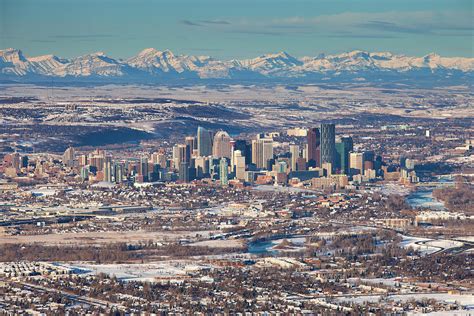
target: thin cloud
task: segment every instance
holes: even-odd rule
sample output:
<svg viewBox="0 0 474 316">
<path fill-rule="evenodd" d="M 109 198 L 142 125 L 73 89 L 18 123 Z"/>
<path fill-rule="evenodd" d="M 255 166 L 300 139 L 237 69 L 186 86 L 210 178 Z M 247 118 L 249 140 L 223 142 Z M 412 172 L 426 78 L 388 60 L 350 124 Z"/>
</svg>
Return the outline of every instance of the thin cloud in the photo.
<svg viewBox="0 0 474 316">
<path fill-rule="evenodd" d="M 328 35 L 325 37 L 332 38 L 359 38 L 364 39 L 362 38 L 371 39 L 388 39 L 401 38 L 398 36 L 392 35 L 372 34 L 331 34 L 333 35 Z"/>
<path fill-rule="evenodd" d="M 200 27 L 204 25 L 188 20 L 181 20 L 180 23 L 188 26 L 198 26 Z"/>
<path fill-rule="evenodd" d="M 199 22 L 204 24 L 219 25 L 229 25 L 232 24 L 228 21 L 222 20 L 200 20 Z"/>
<path fill-rule="evenodd" d="M 94 39 L 107 38 L 111 38 L 115 36 L 108 34 L 89 34 L 85 35 L 71 34 L 64 34 L 62 35 L 57 35 L 49 36 L 50 38 L 63 39 Z"/>
<path fill-rule="evenodd" d="M 258 30 L 229 30 L 228 33 L 240 34 L 255 35 L 260 35 L 279 36 L 284 35 L 284 33 L 280 32 L 264 31 L 263 29 L 262 31 Z"/>
<path fill-rule="evenodd" d="M 305 27 L 319 30 L 328 34 L 336 34 L 343 31 L 350 33 L 355 29 L 366 30 L 370 30 L 374 33 L 387 33 L 441 35 L 449 35 L 448 33 L 442 34 L 443 31 L 461 31 L 472 32 L 473 28 L 471 17 L 468 13 L 455 11 L 436 12 L 432 11 L 414 11 L 410 12 L 396 11 L 387 11 L 385 12 L 346 12 L 330 15 L 323 15 L 311 17 L 288 17 L 270 20 L 269 25 L 275 28 L 288 28 Z"/>
<path fill-rule="evenodd" d="M 392 22 L 382 21 L 369 21 L 364 23 L 355 24 L 356 27 L 364 28 L 373 30 L 378 31 L 390 32 L 399 33 L 422 34 L 430 34 L 433 32 L 425 27 L 421 26 L 416 27 L 406 26 L 400 25 Z"/>
</svg>

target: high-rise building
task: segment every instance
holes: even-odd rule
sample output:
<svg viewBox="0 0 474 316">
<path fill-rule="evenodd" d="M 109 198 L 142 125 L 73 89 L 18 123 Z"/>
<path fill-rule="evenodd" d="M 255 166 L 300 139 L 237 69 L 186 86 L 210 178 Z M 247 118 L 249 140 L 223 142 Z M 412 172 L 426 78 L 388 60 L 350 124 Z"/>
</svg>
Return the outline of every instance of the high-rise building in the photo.
<svg viewBox="0 0 474 316">
<path fill-rule="evenodd" d="M 223 158 L 220 159 L 219 170 L 219 176 L 221 185 L 226 186 L 224 185 L 228 185 L 228 166 L 227 159 L 223 157 Z"/>
<path fill-rule="evenodd" d="M 296 171 L 297 169 L 297 159 L 300 158 L 300 149 L 298 145 L 293 145 L 295 144 L 291 145 L 290 144 L 291 162 L 291 169 L 292 171 Z"/>
<path fill-rule="evenodd" d="M 124 173 L 124 167 L 123 163 L 114 163 L 113 168 L 113 181 L 116 183 L 120 183 L 123 181 Z"/>
<path fill-rule="evenodd" d="M 358 174 L 363 174 L 364 165 L 364 161 L 363 157 L 364 157 L 363 153 L 350 153 L 350 171 L 351 175 Z"/>
<path fill-rule="evenodd" d="M 83 154 L 84 155 L 79 156 L 79 166 L 86 166 L 88 163 L 88 159 L 87 155 Z"/>
<path fill-rule="evenodd" d="M 210 156 L 212 153 L 212 133 L 206 129 L 202 127 L 198 127 L 197 134 L 197 143 L 198 155 L 201 156 Z"/>
<path fill-rule="evenodd" d="M 273 140 L 268 138 L 260 138 L 256 140 L 252 140 L 252 162 L 259 168 L 267 168 L 268 159 L 269 160 L 273 158 Z"/>
<path fill-rule="evenodd" d="M 187 160 L 185 161 L 190 161 L 190 160 L 193 155 L 193 153 L 197 144 L 196 137 L 192 136 L 189 136 L 185 138 L 186 152 Z"/>
<path fill-rule="evenodd" d="M 252 163 L 252 145 L 247 143 L 247 141 L 245 140 L 235 140 L 234 149 L 235 150 L 239 150 L 245 158 L 245 164 L 247 165 Z"/>
<path fill-rule="evenodd" d="M 321 155 L 320 162 L 321 164 L 326 163 L 331 163 L 332 166 L 334 166 L 336 149 L 335 146 L 335 124 L 331 124 L 323 123 L 320 127 L 320 137 L 321 141 L 320 148 L 320 157 Z"/>
<path fill-rule="evenodd" d="M 220 172 L 220 162 L 221 162 L 219 158 L 210 157 L 208 158 L 209 168 L 209 174 L 211 179 L 216 180 L 219 178 Z"/>
<path fill-rule="evenodd" d="M 104 164 L 105 156 L 105 152 L 100 150 L 96 150 L 95 152 L 91 153 L 88 159 L 88 161 L 90 166 L 95 168 L 96 171 L 102 171 Z"/>
<path fill-rule="evenodd" d="M 235 152 L 234 150 L 234 155 L 235 173 L 235 177 L 240 180 L 245 180 L 245 166 L 246 168 L 245 158 L 240 150 L 236 150 Z"/>
<path fill-rule="evenodd" d="M 223 131 L 220 131 L 215 134 L 214 138 L 213 147 L 213 156 L 221 158 L 221 157 L 230 158 L 231 158 L 231 139 L 227 132 Z"/>
<path fill-rule="evenodd" d="M 173 165 L 176 170 L 179 170 L 180 166 L 182 162 L 189 162 L 187 159 L 187 146 L 182 144 L 178 144 L 178 145 L 173 146 Z"/>
<path fill-rule="evenodd" d="M 350 153 L 353 149 L 353 142 L 352 137 L 341 137 L 340 141 L 336 143 L 336 159 L 335 164 L 337 169 L 339 169 L 342 174 L 349 174 L 349 159 Z"/>
<path fill-rule="evenodd" d="M 307 135 L 307 144 L 306 157 L 308 164 L 308 166 L 315 167 L 319 167 L 321 164 L 320 159 L 320 143 L 321 141 L 320 136 L 320 132 L 318 128 L 313 128 L 308 130 Z"/>
<path fill-rule="evenodd" d="M 188 182 L 190 181 L 190 177 L 189 166 L 188 162 L 183 161 L 180 163 L 179 170 L 179 180 L 183 181 L 184 182 Z"/>
<path fill-rule="evenodd" d="M 159 168 L 165 168 L 167 167 L 166 158 L 165 154 L 161 152 L 156 152 L 151 155 L 151 159 L 153 163 L 153 164 L 157 164 L 161 167 Z"/>
<path fill-rule="evenodd" d="M 106 156 L 104 160 L 104 164 L 102 169 L 103 173 L 103 181 L 108 182 L 112 182 L 112 160 L 110 156 Z"/>
<path fill-rule="evenodd" d="M 194 159 L 194 163 L 196 171 L 196 177 L 197 179 L 201 179 L 209 175 L 209 161 L 207 157 L 197 157 Z"/>
<path fill-rule="evenodd" d="M 63 155 L 63 164 L 67 165 L 68 166 L 73 166 L 75 157 L 75 151 L 73 147 L 68 147 L 70 148 L 67 148 Z"/>
<path fill-rule="evenodd" d="M 81 179 L 84 181 L 88 180 L 89 172 L 89 166 L 83 166 L 80 170 Z"/>
<path fill-rule="evenodd" d="M 148 158 L 146 157 L 142 157 L 140 160 L 138 167 L 138 175 L 143 177 L 143 181 L 147 181 L 148 179 Z"/>
</svg>

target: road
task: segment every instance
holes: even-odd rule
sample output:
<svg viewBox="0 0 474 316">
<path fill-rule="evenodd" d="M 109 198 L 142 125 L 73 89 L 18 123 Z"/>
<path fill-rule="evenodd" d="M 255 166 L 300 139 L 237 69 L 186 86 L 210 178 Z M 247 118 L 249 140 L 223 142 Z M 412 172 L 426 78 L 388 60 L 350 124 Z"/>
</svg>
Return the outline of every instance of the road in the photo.
<svg viewBox="0 0 474 316">
<path fill-rule="evenodd" d="M 27 289 L 46 292 L 51 293 L 58 293 L 77 303 L 81 303 L 93 306 L 107 308 L 115 308 L 124 311 L 128 309 L 125 306 L 115 303 L 101 299 L 93 298 L 86 296 L 82 296 L 62 290 L 51 288 L 49 288 L 39 285 L 28 283 L 24 281 L 17 281 L 15 283 L 26 288 Z"/>
</svg>

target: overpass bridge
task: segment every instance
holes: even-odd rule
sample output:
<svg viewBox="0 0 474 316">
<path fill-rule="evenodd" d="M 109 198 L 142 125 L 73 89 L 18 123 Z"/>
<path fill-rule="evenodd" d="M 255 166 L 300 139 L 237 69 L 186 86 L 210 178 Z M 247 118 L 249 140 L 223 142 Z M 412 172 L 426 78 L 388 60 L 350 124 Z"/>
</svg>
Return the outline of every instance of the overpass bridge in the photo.
<svg viewBox="0 0 474 316">
<path fill-rule="evenodd" d="M 429 187 L 446 186 L 453 186 L 456 184 L 452 182 L 451 182 L 431 181 L 429 182 L 419 182 L 414 184 L 415 186 L 420 187 Z"/>
</svg>

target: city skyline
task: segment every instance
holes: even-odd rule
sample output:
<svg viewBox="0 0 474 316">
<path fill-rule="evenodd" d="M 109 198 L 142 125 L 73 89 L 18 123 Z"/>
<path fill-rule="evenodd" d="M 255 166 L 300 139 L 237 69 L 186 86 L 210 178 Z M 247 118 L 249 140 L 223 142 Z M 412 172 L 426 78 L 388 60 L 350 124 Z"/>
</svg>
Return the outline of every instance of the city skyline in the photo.
<svg viewBox="0 0 474 316">
<path fill-rule="evenodd" d="M 473 0 L 234 0 L 0 0 L 0 315 L 471 315 L 474 311 L 474 285 L 472 277 L 474 257 L 474 101 Z"/>
</svg>

